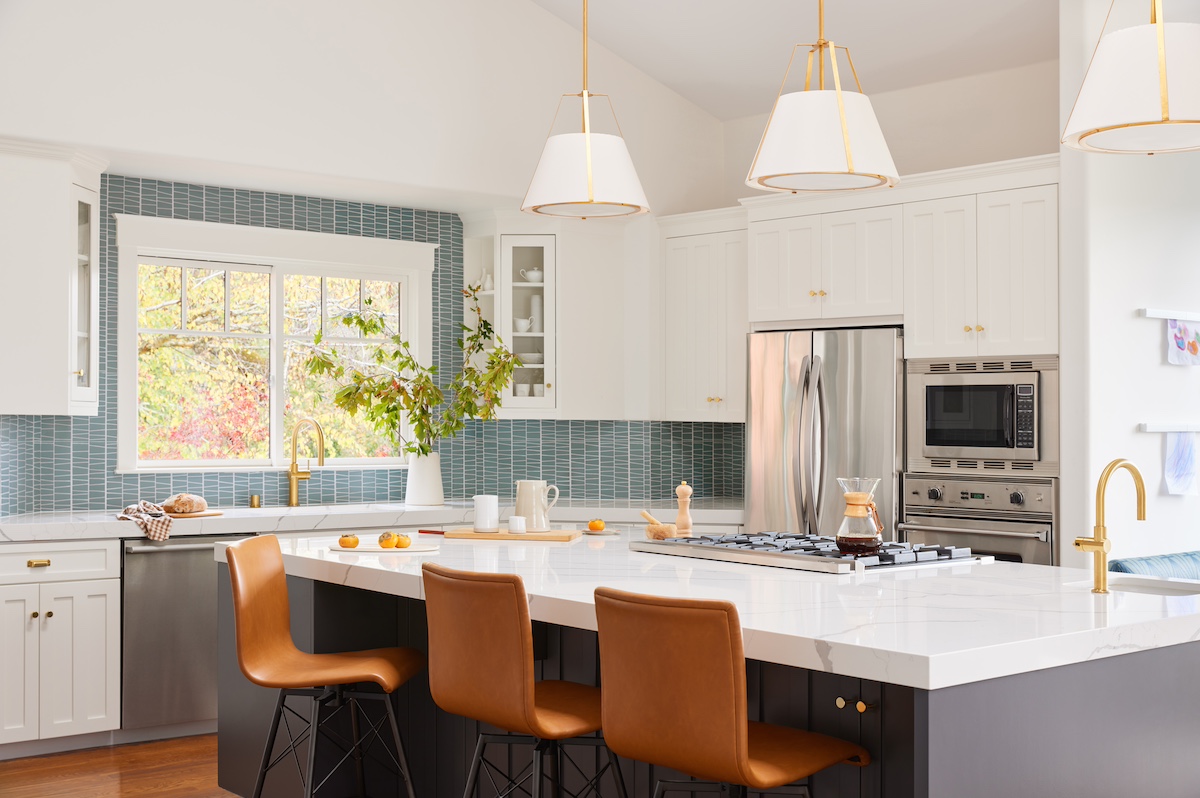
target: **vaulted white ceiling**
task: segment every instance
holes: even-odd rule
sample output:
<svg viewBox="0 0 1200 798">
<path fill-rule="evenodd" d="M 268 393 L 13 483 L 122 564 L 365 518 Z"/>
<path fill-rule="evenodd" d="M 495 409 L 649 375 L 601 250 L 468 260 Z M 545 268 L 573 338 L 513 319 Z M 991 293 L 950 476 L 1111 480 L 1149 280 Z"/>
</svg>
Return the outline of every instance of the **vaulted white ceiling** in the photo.
<svg viewBox="0 0 1200 798">
<path fill-rule="evenodd" d="M 793 45 L 817 39 L 817 0 L 589 0 L 590 38 L 723 121 L 769 111 Z M 1042 0 L 826 0 L 826 38 L 850 48 L 864 91 L 870 94 L 1056 59 L 1058 51 L 1058 3 Z M 581 28 L 582 0 L 531 0 L 576 28 Z M 593 90 L 604 91 L 603 84 L 594 81 Z"/>
</svg>

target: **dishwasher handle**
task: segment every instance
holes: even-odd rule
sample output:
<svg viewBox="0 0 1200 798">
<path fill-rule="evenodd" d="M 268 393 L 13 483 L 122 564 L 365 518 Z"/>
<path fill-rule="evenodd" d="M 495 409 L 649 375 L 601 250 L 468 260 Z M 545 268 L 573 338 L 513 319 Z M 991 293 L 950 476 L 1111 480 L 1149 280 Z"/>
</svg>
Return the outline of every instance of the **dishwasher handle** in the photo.
<svg viewBox="0 0 1200 798">
<path fill-rule="evenodd" d="M 957 527 L 927 526 L 905 523 L 900 523 L 897 528 L 902 531 L 913 531 L 938 533 L 943 532 L 960 534 L 983 535 L 1028 539 L 1036 539 L 1042 542 L 1047 542 L 1047 532 L 1043 530 L 1039 532 L 1018 532 L 984 529 L 972 529 Z"/>
<path fill-rule="evenodd" d="M 215 543 L 210 543 L 206 544 L 190 544 L 166 546 L 125 546 L 125 554 L 154 554 L 178 552 L 201 551 L 213 551 L 215 547 Z"/>
</svg>

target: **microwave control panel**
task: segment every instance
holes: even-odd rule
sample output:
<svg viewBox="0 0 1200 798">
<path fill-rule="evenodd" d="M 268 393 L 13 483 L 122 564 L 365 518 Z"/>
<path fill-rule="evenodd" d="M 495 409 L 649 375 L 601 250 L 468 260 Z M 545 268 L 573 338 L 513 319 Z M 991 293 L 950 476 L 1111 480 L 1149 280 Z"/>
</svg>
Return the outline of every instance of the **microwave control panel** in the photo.
<svg viewBox="0 0 1200 798">
<path fill-rule="evenodd" d="M 1031 384 L 1017 384 L 1015 388 L 1016 398 L 1016 448 L 1035 448 L 1035 386 Z"/>
<path fill-rule="evenodd" d="M 906 475 L 904 485 L 904 507 L 929 507 L 972 508 L 1026 512 L 1052 512 L 1054 507 L 1054 488 L 1052 480 L 990 480 L 986 481 L 978 480 L 941 479 L 936 477 Z"/>
</svg>

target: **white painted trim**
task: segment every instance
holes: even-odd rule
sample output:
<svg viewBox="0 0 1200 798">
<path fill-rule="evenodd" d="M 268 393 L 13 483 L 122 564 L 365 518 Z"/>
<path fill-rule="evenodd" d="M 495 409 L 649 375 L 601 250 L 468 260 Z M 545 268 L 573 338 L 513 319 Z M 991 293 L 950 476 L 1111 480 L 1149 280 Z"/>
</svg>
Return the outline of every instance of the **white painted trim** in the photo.
<svg viewBox="0 0 1200 798">
<path fill-rule="evenodd" d="M 280 273 L 303 271 L 328 275 L 348 274 L 395 279 L 405 283 L 403 318 L 412 326 L 405 331 L 420 363 L 432 363 L 433 313 L 432 277 L 436 244 L 152 217 L 114 213 L 117 223 L 118 275 L 117 345 L 118 349 L 117 402 L 118 473 L 163 473 L 169 469 L 139 467 L 136 451 L 137 404 L 136 359 L 125 354 L 137 351 L 137 270 L 139 257 L 177 258 L 264 266 Z M 230 465 L 199 465 L 170 471 L 230 470 Z M 273 470 L 280 465 L 275 462 L 268 466 L 234 466 L 232 470 Z M 401 467 L 400 459 L 389 458 L 375 467 Z M 280 452 L 285 448 L 273 427 L 272 445 Z"/>
<path fill-rule="evenodd" d="M 898 187 L 857 192 L 778 194 L 750 197 L 738 201 L 746 208 L 750 222 L 890 205 L 944 198 L 957 195 L 976 194 L 1059 183 L 1059 154 L 1051 154 L 925 173 L 904 177 Z"/>
<path fill-rule="evenodd" d="M 1148 308 L 1141 308 L 1138 312 L 1139 316 L 1147 318 L 1162 319 L 1170 319 L 1188 321 L 1200 321 L 1200 313 Z"/>
<path fill-rule="evenodd" d="M 97 155 L 77 150 L 71 147 L 46 142 L 9 138 L 0 138 L 0 153 L 39 158 L 70 163 L 95 174 L 97 178 L 109 166 L 109 161 Z M 93 190 L 99 190 L 97 179 Z"/>
<path fill-rule="evenodd" d="M 741 207 L 733 207 L 660 217 L 657 220 L 661 238 L 672 238 L 713 233 L 732 232 L 746 230 L 748 225 L 746 208 Z"/>
<path fill-rule="evenodd" d="M 1139 432 L 1154 433 L 1187 432 L 1200 432 L 1200 423 L 1139 423 L 1138 428 Z"/>
</svg>

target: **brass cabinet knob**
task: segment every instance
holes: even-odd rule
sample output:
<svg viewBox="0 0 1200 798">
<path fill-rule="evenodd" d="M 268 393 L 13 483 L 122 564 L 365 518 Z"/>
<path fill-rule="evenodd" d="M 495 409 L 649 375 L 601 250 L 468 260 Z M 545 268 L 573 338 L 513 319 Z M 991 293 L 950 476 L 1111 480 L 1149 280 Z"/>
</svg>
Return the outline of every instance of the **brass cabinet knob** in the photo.
<svg viewBox="0 0 1200 798">
<path fill-rule="evenodd" d="M 714 400 L 712 396 L 706 398 L 706 402 L 708 403 L 712 403 Z"/>
<path fill-rule="evenodd" d="M 818 291 L 819 296 L 823 297 L 827 296 L 827 293 L 823 290 Z"/>
<path fill-rule="evenodd" d="M 52 618 L 54 614 L 53 611 L 48 611 L 46 614 L 46 618 Z"/>
<path fill-rule="evenodd" d="M 963 327 L 964 331 L 965 332 L 969 333 L 972 331 L 972 327 L 969 325 L 967 325 Z"/>
<path fill-rule="evenodd" d="M 817 296 L 817 292 L 814 290 L 810 290 L 809 293 L 810 297 L 814 297 Z"/>
<path fill-rule="evenodd" d="M 861 700 L 859 700 L 855 705 L 856 710 L 861 714 L 865 713 L 870 709 L 876 708 L 874 704 L 869 704 Z"/>
<path fill-rule="evenodd" d="M 547 389 L 551 389 L 552 387 L 551 383 L 546 383 L 546 387 Z"/>
<path fill-rule="evenodd" d="M 27 567 L 31 568 L 48 567 L 52 564 L 50 559 L 32 559 L 27 561 Z"/>
<path fill-rule="evenodd" d="M 713 400 L 714 402 L 719 403 L 723 401 L 724 400 L 720 397 L 714 397 Z"/>
<path fill-rule="evenodd" d="M 39 612 L 35 611 L 31 613 L 31 618 L 35 619 L 39 617 Z"/>
<path fill-rule="evenodd" d="M 835 704 L 838 709 L 843 709 L 847 706 L 847 702 L 845 698 L 838 696 L 835 700 Z"/>
<path fill-rule="evenodd" d="M 976 333 L 977 332 L 983 332 L 985 328 L 981 325 L 977 325 L 975 328 Z"/>
</svg>

